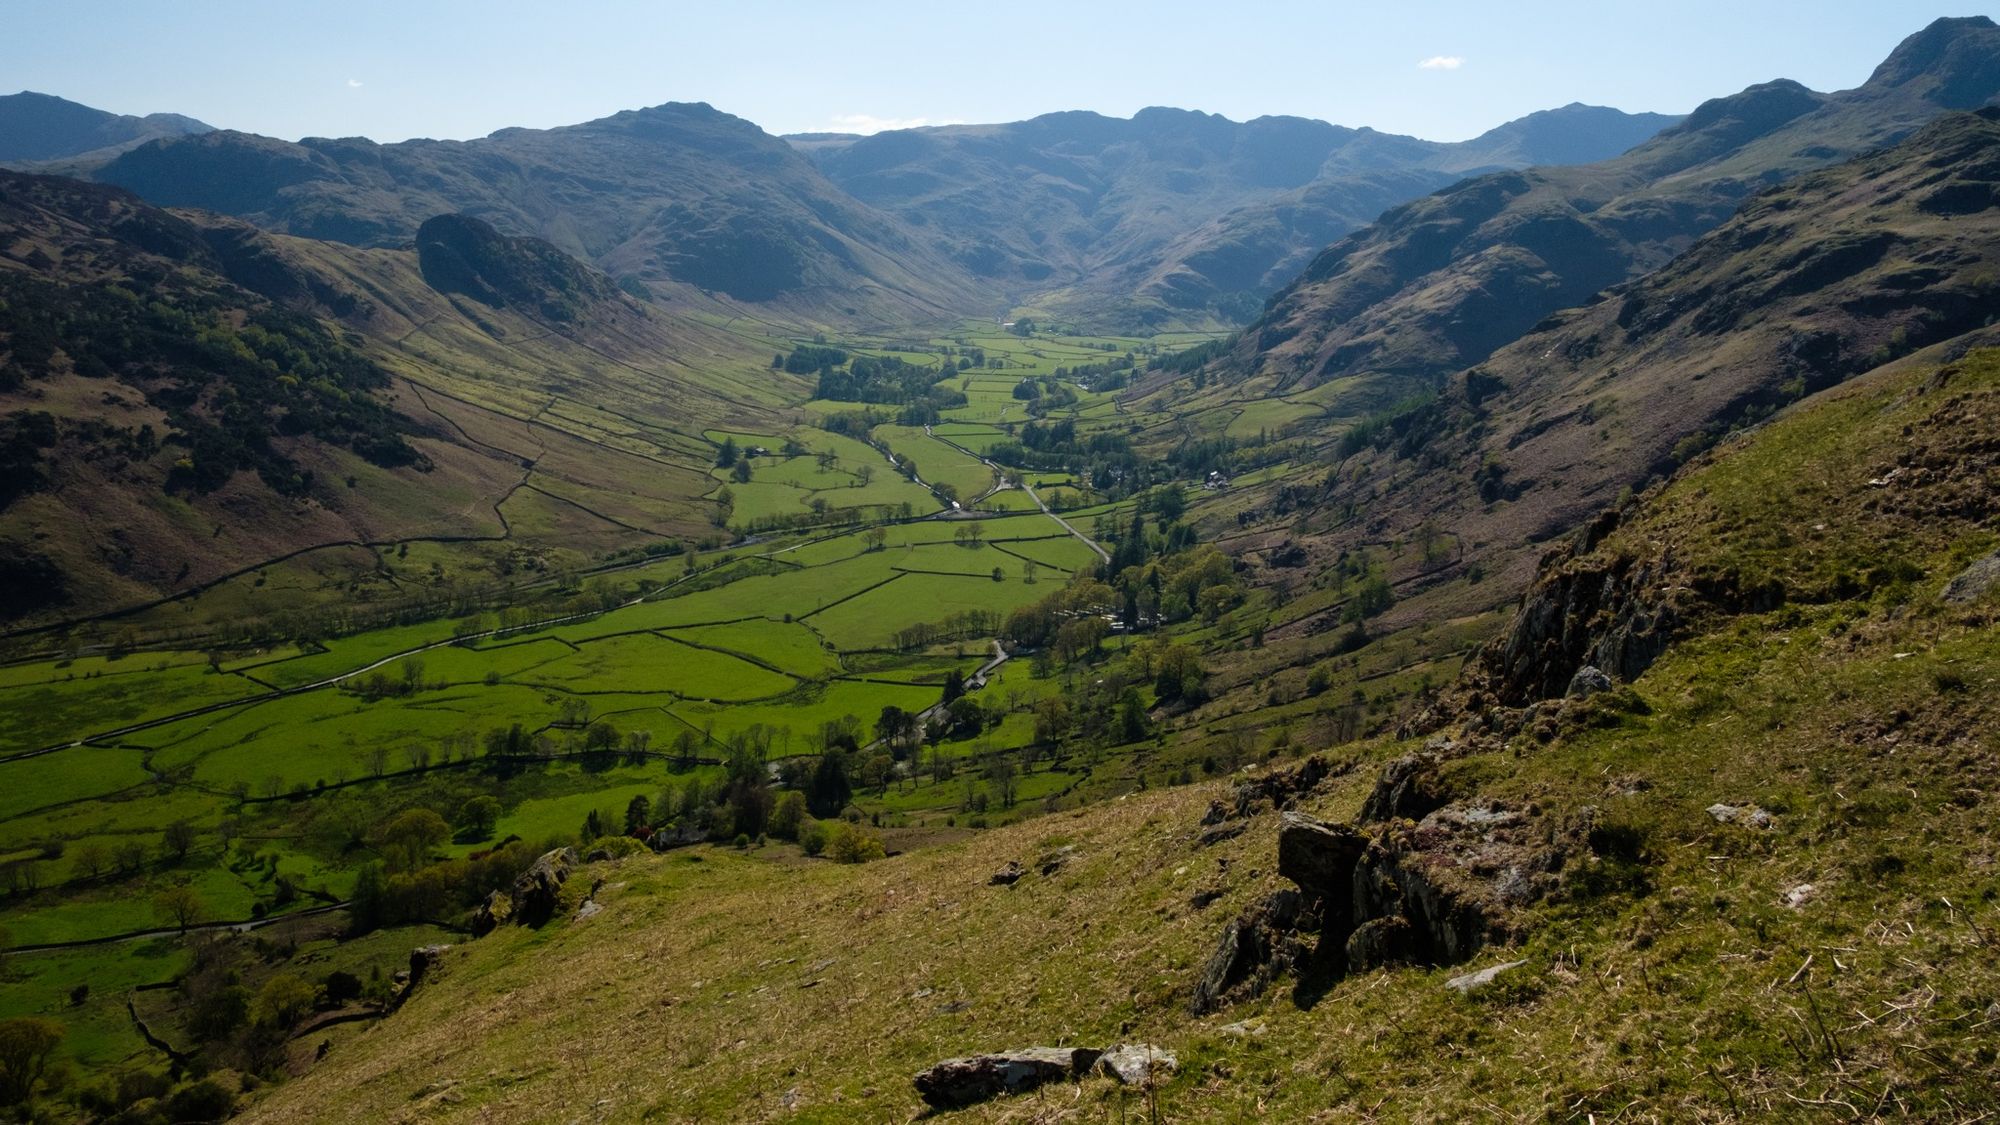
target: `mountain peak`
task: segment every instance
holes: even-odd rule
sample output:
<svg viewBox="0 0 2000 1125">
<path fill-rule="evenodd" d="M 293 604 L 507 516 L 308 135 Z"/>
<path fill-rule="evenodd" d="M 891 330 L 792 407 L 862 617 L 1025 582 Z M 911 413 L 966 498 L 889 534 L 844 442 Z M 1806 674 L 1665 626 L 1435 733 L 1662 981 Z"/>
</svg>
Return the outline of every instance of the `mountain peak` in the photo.
<svg viewBox="0 0 2000 1125">
<path fill-rule="evenodd" d="M 1958 18 L 1940 18 L 1902 42 L 1873 73 L 1862 90 L 1881 91 L 1916 86 L 1931 100 L 1949 109 L 1971 109 L 1987 102 L 2000 87 L 2000 26 L 1984 15 Z"/>
</svg>

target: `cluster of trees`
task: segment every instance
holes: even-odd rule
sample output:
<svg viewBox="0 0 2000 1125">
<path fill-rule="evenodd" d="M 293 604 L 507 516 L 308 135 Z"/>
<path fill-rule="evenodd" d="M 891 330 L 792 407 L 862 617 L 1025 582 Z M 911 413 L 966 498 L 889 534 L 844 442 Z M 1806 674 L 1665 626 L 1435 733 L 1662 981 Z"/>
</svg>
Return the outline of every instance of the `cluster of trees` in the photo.
<svg viewBox="0 0 2000 1125">
<path fill-rule="evenodd" d="M 994 611 L 974 609 L 951 614 L 936 622 L 915 624 L 899 630 L 892 637 L 892 646 L 899 651 L 912 651 L 940 643 L 994 635 L 1002 623 L 1001 615 Z"/>
</svg>

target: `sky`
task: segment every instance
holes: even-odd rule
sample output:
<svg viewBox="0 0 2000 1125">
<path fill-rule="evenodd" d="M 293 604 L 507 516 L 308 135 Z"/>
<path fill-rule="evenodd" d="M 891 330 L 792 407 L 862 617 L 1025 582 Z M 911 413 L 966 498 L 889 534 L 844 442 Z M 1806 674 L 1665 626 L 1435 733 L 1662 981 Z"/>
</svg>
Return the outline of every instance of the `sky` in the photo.
<svg viewBox="0 0 2000 1125">
<path fill-rule="evenodd" d="M 507 126 L 551 127 L 669 101 L 704 101 L 776 132 L 867 132 L 906 125 L 1019 120 L 1049 111 L 1086 109 L 1123 117 L 1151 104 L 1203 110 L 1239 120 L 1284 113 L 1450 142 L 1527 113 L 1576 101 L 1634 111 L 1684 113 L 1702 100 L 1783 76 L 1823 91 L 1857 86 L 1900 40 L 1941 15 L 1992 14 L 1993 9 L 1932 10 L 1904 0 L 1730 0 L 1441 2 L 1437 0 L 1184 2 L 819 0 L 564 0 L 560 3 L 350 0 L 341 4 L 271 0 L 0 0 L 0 93 L 34 89 L 119 113 L 178 112 L 221 126 L 280 137 L 473 138 Z"/>
</svg>

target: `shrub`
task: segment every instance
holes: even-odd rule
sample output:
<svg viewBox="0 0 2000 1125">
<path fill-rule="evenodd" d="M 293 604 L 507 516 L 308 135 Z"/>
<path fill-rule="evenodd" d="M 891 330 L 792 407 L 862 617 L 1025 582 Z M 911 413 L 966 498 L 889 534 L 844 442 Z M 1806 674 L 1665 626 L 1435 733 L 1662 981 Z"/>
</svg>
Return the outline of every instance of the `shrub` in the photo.
<svg viewBox="0 0 2000 1125">
<path fill-rule="evenodd" d="M 828 842 L 828 829 L 824 823 L 816 820 L 808 820 L 803 823 L 798 832 L 798 841 L 805 853 L 810 856 L 817 856 L 823 852 Z"/>
<path fill-rule="evenodd" d="M 826 845 L 827 854 L 837 862 L 858 864 L 885 857 L 886 851 L 881 840 L 871 832 L 850 823 L 840 823 L 830 832 Z"/>
</svg>

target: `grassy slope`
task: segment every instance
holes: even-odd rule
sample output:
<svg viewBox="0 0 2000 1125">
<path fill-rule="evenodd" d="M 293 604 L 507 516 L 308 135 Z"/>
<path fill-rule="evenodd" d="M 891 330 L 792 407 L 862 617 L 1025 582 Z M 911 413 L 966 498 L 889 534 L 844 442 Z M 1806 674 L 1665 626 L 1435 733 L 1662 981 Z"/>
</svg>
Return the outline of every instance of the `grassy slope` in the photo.
<svg viewBox="0 0 2000 1125">
<path fill-rule="evenodd" d="M 1201 809 L 1222 785 L 1153 792 L 859 868 L 787 865 L 727 852 L 632 860 L 603 871 L 605 912 L 593 921 L 504 933 L 453 952 L 443 976 L 382 1028 L 342 1044 L 316 1072 L 259 1103 L 252 1119 L 286 1120 L 308 1111 L 348 1119 L 533 1120 L 590 1108 L 605 1119 L 898 1119 L 916 1107 L 906 1076 L 937 1057 L 1022 1044 L 1148 1040 L 1181 1052 L 1183 1070 L 1161 1097 L 1169 1118 L 1505 1118 L 1718 1120 L 1894 1114 L 1963 1120 L 1990 1108 L 1997 878 L 1990 861 L 1994 681 L 2000 674 L 1992 605 L 1945 606 L 1942 584 L 1995 540 L 1989 502 L 1940 512 L 1931 501 L 1993 494 L 1993 451 L 1972 458 L 2000 406 L 2000 357 L 1982 352 L 1942 379 L 1923 369 L 1873 377 L 1796 411 L 1672 482 L 1598 548 L 1785 575 L 1792 590 L 1893 551 L 1916 568 L 1840 599 L 1797 604 L 1754 616 L 1711 615 L 1631 687 L 1451 768 L 1464 789 L 1572 808 L 1588 803 L 1639 843 L 1643 864 L 1586 863 L 1519 949 L 1478 959 L 1526 958 L 1529 966 L 1470 998 L 1440 987 L 1452 970 L 1389 970 L 1345 981 L 1310 1009 L 1280 990 L 1202 1022 L 1184 1015 L 1193 975 L 1225 918 L 1270 887 L 1275 817 L 1259 816 L 1246 836 L 1203 851 L 1191 841 Z M 1102 1120 L 1128 1109 L 1103 1081 L 968 1111 L 967 1120 Z M 1904 426 L 1963 466 L 1893 491 L 1867 485 L 1909 445 Z M 991 869 L 1068 844 L 1078 850 L 1067 868 L 1005 889 L 983 885 Z M 1715 801 L 1759 804 L 1777 816 L 1768 832 L 1716 824 L 1701 811 Z M 1351 815 L 1373 776 L 1362 768 L 1312 799 L 1325 815 Z M 1220 1024 L 1262 1020 L 1265 1035 L 1234 1038 Z M 1187 898 L 1206 886 L 1227 892 L 1205 912 Z M 1817 888 L 1799 907 L 1784 902 L 1803 883 Z"/>
</svg>

